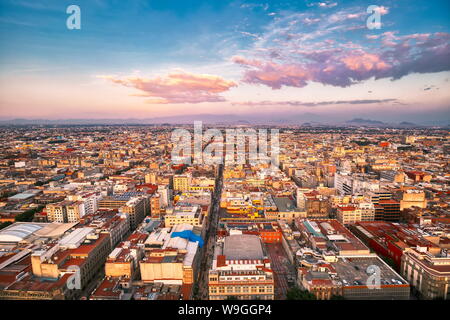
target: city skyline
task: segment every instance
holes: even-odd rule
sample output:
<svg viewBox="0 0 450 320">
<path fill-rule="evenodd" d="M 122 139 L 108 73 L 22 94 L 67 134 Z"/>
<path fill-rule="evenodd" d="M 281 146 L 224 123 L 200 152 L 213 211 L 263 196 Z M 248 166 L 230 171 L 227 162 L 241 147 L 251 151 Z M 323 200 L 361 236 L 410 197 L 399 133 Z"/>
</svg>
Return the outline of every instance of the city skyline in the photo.
<svg viewBox="0 0 450 320">
<path fill-rule="evenodd" d="M 449 4 L 444 1 L 425 2 L 385 1 L 377 2 L 381 17 L 381 28 L 370 30 L 366 27 L 368 1 L 310 1 L 224 2 L 188 1 L 183 3 L 171 1 L 136 1 L 125 4 L 113 1 L 76 1 L 81 10 L 81 30 L 68 30 L 66 26 L 68 1 L 2 1 L 0 15 L 2 50 L 0 54 L 0 119 L 113 119 L 179 117 L 209 114 L 219 117 L 225 114 L 247 119 L 256 113 L 260 119 L 286 119 L 311 115 L 324 121 L 344 121 L 356 118 L 374 119 L 389 122 L 411 121 L 419 124 L 446 123 L 449 116 L 450 25 L 448 20 Z"/>
</svg>

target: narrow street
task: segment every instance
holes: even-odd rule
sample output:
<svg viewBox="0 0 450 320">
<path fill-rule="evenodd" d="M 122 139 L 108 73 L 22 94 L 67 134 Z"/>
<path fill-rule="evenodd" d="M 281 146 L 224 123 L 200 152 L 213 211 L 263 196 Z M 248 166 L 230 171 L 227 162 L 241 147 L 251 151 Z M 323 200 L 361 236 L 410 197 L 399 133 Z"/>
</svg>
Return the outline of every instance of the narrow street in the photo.
<svg viewBox="0 0 450 320">
<path fill-rule="evenodd" d="M 208 218 L 207 229 L 205 234 L 204 245 L 198 276 L 198 292 L 194 299 L 204 300 L 208 300 L 208 270 L 211 265 L 214 253 L 214 247 L 219 217 L 220 201 L 223 179 L 223 165 L 219 165 L 218 172 L 216 179 L 216 184 L 212 199 L 210 215 Z"/>
</svg>

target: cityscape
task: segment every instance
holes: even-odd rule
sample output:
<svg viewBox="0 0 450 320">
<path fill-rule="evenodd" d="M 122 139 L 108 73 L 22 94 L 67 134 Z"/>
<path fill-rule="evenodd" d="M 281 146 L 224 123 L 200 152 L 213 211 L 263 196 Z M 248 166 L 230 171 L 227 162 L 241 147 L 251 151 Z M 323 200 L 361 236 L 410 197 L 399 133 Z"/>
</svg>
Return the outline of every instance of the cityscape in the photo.
<svg viewBox="0 0 450 320">
<path fill-rule="evenodd" d="M 117 300 L 202 299 L 209 300 L 250 299 L 447 299 L 450 268 L 448 153 L 450 146 L 447 129 L 403 129 L 300 127 L 279 128 L 280 150 L 278 168 L 270 163 L 233 165 L 231 157 L 219 165 L 174 165 L 171 160 L 173 125 L 157 126 L 111 126 L 17 127 L 1 129 L 1 218 L 0 299 L 112 299 Z M 372 273 L 366 272 L 369 265 L 379 270 L 378 283 L 367 283 Z M 204 150 L 211 141 L 203 143 Z"/>
<path fill-rule="evenodd" d="M 62 300 L 111 301 L 183 301 L 178 315 L 194 314 L 209 317 L 220 311 L 207 308 L 212 301 L 235 304 L 237 314 L 270 314 L 270 304 L 280 300 L 317 300 L 319 305 L 338 300 L 450 300 L 450 35 L 449 4 L 445 1 L 373 1 L 258 1 L 129 1 L 3 1 L 0 6 L 0 222 L 0 300 Z M 241 300 L 253 300 L 250 311 L 237 308 Z M 424 19 L 413 23 L 407 18 L 414 14 Z M 206 303 L 195 310 L 194 302 Z"/>
</svg>

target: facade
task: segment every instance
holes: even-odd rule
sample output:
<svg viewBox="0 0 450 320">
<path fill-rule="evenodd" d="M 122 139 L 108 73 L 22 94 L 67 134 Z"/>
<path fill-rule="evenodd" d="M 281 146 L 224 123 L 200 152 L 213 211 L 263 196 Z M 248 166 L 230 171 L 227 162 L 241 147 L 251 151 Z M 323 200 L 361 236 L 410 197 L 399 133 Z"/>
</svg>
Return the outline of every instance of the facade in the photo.
<svg viewBox="0 0 450 320">
<path fill-rule="evenodd" d="M 357 204 L 353 204 L 338 206 L 336 213 L 338 221 L 344 224 L 348 224 L 355 223 L 361 221 L 371 221 L 375 219 L 375 209 L 373 203 L 359 203 Z"/>
<path fill-rule="evenodd" d="M 174 175 L 173 178 L 173 190 L 176 191 L 188 191 L 189 189 L 191 178 L 190 176 L 186 175 Z"/>
<path fill-rule="evenodd" d="M 151 217 L 154 218 L 159 218 L 161 214 L 160 198 L 161 198 L 160 194 L 154 194 L 150 199 L 150 209 Z"/>
<path fill-rule="evenodd" d="M 264 253 L 263 245 L 259 237 L 255 235 L 248 235 L 239 234 L 226 237 L 222 241 L 217 244 L 212 267 L 209 271 L 208 280 L 209 300 L 223 300 L 229 297 L 245 300 L 253 299 L 270 300 L 274 299 L 274 279 L 273 272 L 270 268 L 270 261 Z"/>
<path fill-rule="evenodd" d="M 427 202 L 424 191 L 413 189 L 408 189 L 403 192 L 402 198 L 400 202 L 400 210 L 409 209 L 407 208 L 415 207 L 422 208 L 426 208 L 427 204 Z"/>
<path fill-rule="evenodd" d="M 197 226 L 201 227 L 203 226 L 205 217 L 199 205 L 192 206 L 178 206 L 174 208 L 173 212 L 168 213 L 164 216 L 165 226 L 168 227 L 172 227 L 176 225 L 183 224 L 189 224 L 193 226 Z"/>
<path fill-rule="evenodd" d="M 415 249 L 410 249 L 402 257 L 401 273 L 408 280 L 413 288 L 418 291 L 423 298 L 428 299 L 439 299 L 450 300 L 450 256 L 446 250 L 437 255 L 430 254 L 429 252 L 421 252 Z"/>
<path fill-rule="evenodd" d="M 129 215 L 130 227 L 133 231 L 137 226 L 138 224 L 142 222 L 145 216 L 149 214 L 149 209 L 148 198 L 143 196 L 135 197 L 126 202 L 124 206 L 120 207 L 120 211 L 125 214 Z"/>
<path fill-rule="evenodd" d="M 47 214 L 47 218 L 49 222 L 54 222 L 65 223 L 78 222 L 85 214 L 85 206 L 83 201 L 74 201 L 66 200 L 61 202 L 53 204 L 48 204 L 46 207 Z"/>
<path fill-rule="evenodd" d="M 298 275 L 299 281 L 299 286 L 304 289 L 315 295 L 317 300 L 330 300 L 334 296 L 343 296 L 342 284 L 337 281 L 333 280 L 327 272 L 309 271 L 305 268 L 301 268 Z"/>
<path fill-rule="evenodd" d="M 31 257 L 33 275 L 40 278 L 48 278 L 57 279 L 65 272 L 71 272 L 73 266 L 78 267 L 80 272 L 81 288 L 84 288 L 96 273 L 102 266 L 111 249 L 109 236 L 105 234 L 96 234 L 89 228 L 81 228 L 75 230 L 69 235 L 61 240 L 68 240 L 63 244 L 59 244 L 45 251 L 41 250 L 33 253 Z M 76 238 L 77 243 L 71 241 Z"/>
<path fill-rule="evenodd" d="M 184 249 L 169 248 L 152 250 L 139 262 L 141 278 L 144 283 L 160 283 L 178 285 L 193 285 L 197 270 L 196 255 L 198 247 L 198 243 L 193 242 L 189 242 Z"/>
<path fill-rule="evenodd" d="M 375 220 L 388 221 L 395 222 L 399 221 L 400 217 L 400 202 L 390 199 L 392 200 L 379 200 L 378 204 L 376 205 L 375 206 Z"/>
</svg>

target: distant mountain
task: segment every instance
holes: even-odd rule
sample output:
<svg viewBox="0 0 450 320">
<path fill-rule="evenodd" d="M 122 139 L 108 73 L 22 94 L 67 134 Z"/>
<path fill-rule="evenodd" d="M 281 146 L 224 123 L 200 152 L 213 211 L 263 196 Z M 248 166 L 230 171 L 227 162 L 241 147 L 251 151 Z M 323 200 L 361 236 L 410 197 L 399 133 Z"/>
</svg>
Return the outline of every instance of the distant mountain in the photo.
<svg viewBox="0 0 450 320">
<path fill-rule="evenodd" d="M 272 114 L 258 113 L 250 114 L 202 114 L 147 118 L 137 119 L 133 118 L 125 119 L 59 119 L 55 120 L 41 119 L 22 119 L 0 120 L 0 125 L 98 125 L 108 125 L 127 124 L 131 125 L 148 124 L 191 124 L 195 121 L 201 121 L 206 124 L 235 124 L 239 125 L 258 124 L 274 124 L 278 125 L 287 124 L 300 124 L 306 121 L 315 122 L 324 121 L 324 117 L 310 113 L 278 116 Z"/>
<path fill-rule="evenodd" d="M 409 128 L 422 127 L 422 126 L 417 124 L 405 121 L 398 123 L 399 128 L 400 127 L 405 128 Z"/>
<path fill-rule="evenodd" d="M 382 126 L 386 125 L 384 122 L 376 120 L 364 119 L 360 118 L 356 118 L 346 122 L 348 124 L 360 125 L 377 126 Z"/>
<path fill-rule="evenodd" d="M 130 124 L 128 125 L 151 124 L 187 124 L 192 123 L 195 121 L 201 121 L 205 123 L 216 123 L 220 122 L 225 123 L 243 121 L 242 118 L 236 115 L 227 115 L 229 114 L 222 115 L 201 114 L 197 115 L 189 115 L 166 117 L 146 118 L 138 119 L 134 118 L 122 119 L 58 119 L 54 120 L 44 119 L 22 119 L 0 120 L 0 125 L 96 125 L 94 124 L 103 125 L 123 125 Z"/>
<path fill-rule="evenodd" d="M 377 120 L 358 118 L 346 121 L 341 121 L 329 116 L 311 113 L 293 113 L 280 115 L 268 113 L 259 113 L 255 112 L 250 114 L 198 114 L 136 119 L 137 118 L 121 119 L 59 119 L 55 120 L 43 119 L 22 119 L 0 120 L 0 126 L 4 126 L 13 125 L 17 126 L 24 125 L 45 125 L 49 126 L 68 125 L 135 125 L 192 124 L 196 121 L 201 121 L 205 124 L 216 125 L 286 125 L 293 125 L 318 127 L 323 126 L 354 126 L 377 127 L 381 128 L 388 127 L 409 128 L 420 127 L 449 126 L 444 122 L 441 124 L 432 123 L 420 125 L 410 122 L 404 121 L 400 123 L 389 123 Z"/>
</svg>

